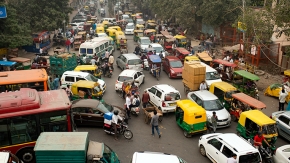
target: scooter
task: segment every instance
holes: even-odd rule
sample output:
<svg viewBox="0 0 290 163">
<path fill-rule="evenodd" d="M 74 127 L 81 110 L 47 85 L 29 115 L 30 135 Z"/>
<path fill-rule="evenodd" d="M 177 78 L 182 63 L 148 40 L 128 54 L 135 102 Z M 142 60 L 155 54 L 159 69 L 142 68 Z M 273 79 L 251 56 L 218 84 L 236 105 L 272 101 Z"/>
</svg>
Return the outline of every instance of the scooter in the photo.
<svg viewBox="0 0 290 163">
<path fill-rule="evenodd" d="M 131 107 L 131 113 L 136 116 L 138 116 L 140 112 L 140 110 L 139 106 L 135 107 Z M 125 109 L 127 106 L 125 102 L 124 107 Z"/>
<path fill-rule="evenodd" d="M 143 69 L 147 71 L 149 71 L 149 63 L 147 59 L 144 59 L 143 62 Z"/>
<path fill-rule="evenodd" d="M 104 77 L 108 77 L 111 78 L 113 73 L 113 71 L 111 67 L 111 65 L 110 67 L 106 61 L 102 66 L 102 70 Z"/>
<path fill-rule="evenodd" d="M 107 123 L 104 123 L 104 131 L 109 134 L 111 135 L 118 134 L 122 134 L 125 138 L 129 140 L 133 138 L 133 134 L 131 130 L 129 129 L 127 124 L 123 122 L 121 122 L 117 127 L 117 133 L 114 132 L 114 130 L 113 126 Z"/>
</svg>

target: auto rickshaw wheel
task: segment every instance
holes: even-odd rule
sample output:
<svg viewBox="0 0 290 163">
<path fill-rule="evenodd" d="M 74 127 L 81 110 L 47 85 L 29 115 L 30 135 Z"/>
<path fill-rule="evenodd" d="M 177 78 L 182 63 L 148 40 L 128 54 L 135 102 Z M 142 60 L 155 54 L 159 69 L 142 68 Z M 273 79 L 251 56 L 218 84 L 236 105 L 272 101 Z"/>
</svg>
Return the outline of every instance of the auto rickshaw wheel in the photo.
<svg viewBox="0 0 290 163">
<path fill-rule="evenodd" d="M 200 145 L 200 152 L 202 156 L 206 157 L 206 151 L 203 145 Z"/>
<path fill-rule="evenodd" d="M 183 133 L 186 138 L 189 138 L 193 136 L 187 133 L 189 132 L 184 131 Z"/>
</svg>

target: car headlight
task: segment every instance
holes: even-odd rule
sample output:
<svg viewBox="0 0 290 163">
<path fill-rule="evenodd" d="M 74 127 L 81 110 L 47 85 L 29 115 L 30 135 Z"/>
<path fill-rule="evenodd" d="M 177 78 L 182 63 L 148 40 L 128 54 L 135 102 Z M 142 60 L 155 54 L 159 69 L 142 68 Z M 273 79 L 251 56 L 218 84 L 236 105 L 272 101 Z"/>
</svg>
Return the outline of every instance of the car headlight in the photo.
<svg viewBox="0 0 290 163">
<path fill-rule="evenodd" d="M 174 74 L 175 74 L 175 70 L 174 72 L 171 68 L 171 73 Z"/>
</svg>

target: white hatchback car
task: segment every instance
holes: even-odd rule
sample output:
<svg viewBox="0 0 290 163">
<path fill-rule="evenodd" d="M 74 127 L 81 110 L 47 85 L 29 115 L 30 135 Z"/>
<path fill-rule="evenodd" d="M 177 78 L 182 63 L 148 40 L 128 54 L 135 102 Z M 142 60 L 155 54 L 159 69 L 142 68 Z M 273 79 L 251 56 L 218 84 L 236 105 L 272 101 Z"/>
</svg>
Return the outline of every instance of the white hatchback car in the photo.
<svg viewBox="0 0 290 163">
<path fill-rule="evenodd" d="M 273 112 L 271 118 L 276 121 L 277 131 L 278 129 L 278 135 L 283 137 L 289 141 L 290 141 L 290 112 L 288 111 L 276 111 L 278 112 Z"/>
<path fill-rule="evenodd" d="M 189 99 L 201 106 L 206 110 L 207 118 L 208 121 L 210 126 L 211 126 L 211 118 L 213 114 L 215 111 L 218 119 L 217 124 L 217 128 L 227 127 L 231 125 L 231 117 L 229 113 L 224 107 L 223 105 L 215 95 L 210 92 L 206 90 L 201 90 L 203 91 L 199 91 L 189 92 L 187 96 Z"/>
<path fill-rule="evenodd" d="M 121 70 L 129 69 L 133 69 L 138 71 L 142 71 L 143 69 L 143 65 L 142 60 L 135 54 L 131 53 L 129 54 L 123 54 L 117 57 L 116 61 L 117 67 L 121 68 Z"/>
<path fill-rule="evenodd" d="M 156 85 L 146 89 L 148 91 L 150 98 L 150 103 L 154 105 L 160 110 L 164 113 L 171 112 L 175 112 L 176 106 L 176 102 L 181 99 L 181 96 L 179 91 L 173 87 L 169 85 L 165 84 L 159 84 L 161 85 Z"/>
<path fill-rule="evenodd" d="M 138 44 L 141 48 L 141 52 L 144 52 L 147 47 L 148 49 L 148 47 L 150 43 L 150 38 L 148 37 L 139 37 L 137 42 Z"/>
<path fill-rule="evenodd" d="M 162 52 L 163 57 L 165 58 L 165 51 L 161 44 L 157 43 L 151 43 L 151 45 L 150 43 L 148 47 L 151 48 L 153 48 L 156 52 L 157 56 L 158 55 Z"/>
<path fill-rule="evenodd" d="M 145 76 L 141 71 L 133 70 L 123 70 L 118 77 L 118 78 L 115 84 L 115 90 L 118 91 L 122 89 L 122 85 L 124 81 L 132 80 L 139 81 L 134 83 L 137 85 L 138 85 L 138 87 L 145 82 Z"/>
<path fill-rule="evenodd" d="M 285 145 L 283 146 L 282 146 L 276 149 L 276 151 L 273 155 L 274 162 L 277 163 L 290 163 L 290 145 Z"/>
<path fill-rule="evenodd" d="M 125 31 L 126 36 L 127 35 L 132 34 L 133 35 L 134 34 L 134 30 L 135 26 L 134 28 L 134 23 L 128 23 L 126 26 Z"/>
</svg>

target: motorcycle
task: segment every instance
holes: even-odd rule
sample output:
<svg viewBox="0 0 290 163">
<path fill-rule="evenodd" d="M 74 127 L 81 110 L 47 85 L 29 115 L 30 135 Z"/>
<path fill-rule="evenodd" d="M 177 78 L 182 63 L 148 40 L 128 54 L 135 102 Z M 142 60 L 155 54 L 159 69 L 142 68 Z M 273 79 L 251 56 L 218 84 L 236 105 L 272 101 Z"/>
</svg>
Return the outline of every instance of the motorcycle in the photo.
<svg viewBox="0 0 290 163">
<path fill-rule="evenodd" d="M 104 123 L 104 131 L 109 134 L 111 135 L 118 134 L 122 134 L 125 138 L 129 140 L 133 138 L 133 134 L 131 130 L 129 130 L 128 126 L 125 122 L 121 122 L 118 126 L 117 124 L 117 133 L 114 132 L 114 130 L 113 126 L 106 123 Z"/>
<path fill-rule="evenodd" d="M 147 59 L 144 59 L 143 62 L 143 69 L 147 71 L 149 71 L 149 63 Z"/>
<path fill-rule="evenodd" d="M 113 71 L 111 65 L 110 67 L 106 61 L 101 67 L 102 67 L 102 75 L 103 73 L 104 77 L 108 77 L 111 78 L 112 77 L 112 73 Z"/>
<path fill-rule="evenodd" d="M 261 155 L 263 162 L 264 163 L 273 163 L 272 156 L 272 150 L 271 148 L 273 147 L 265 147 L 267 148 L 263 147 L 259 147 L 259 151 Z"/>
</svg>

